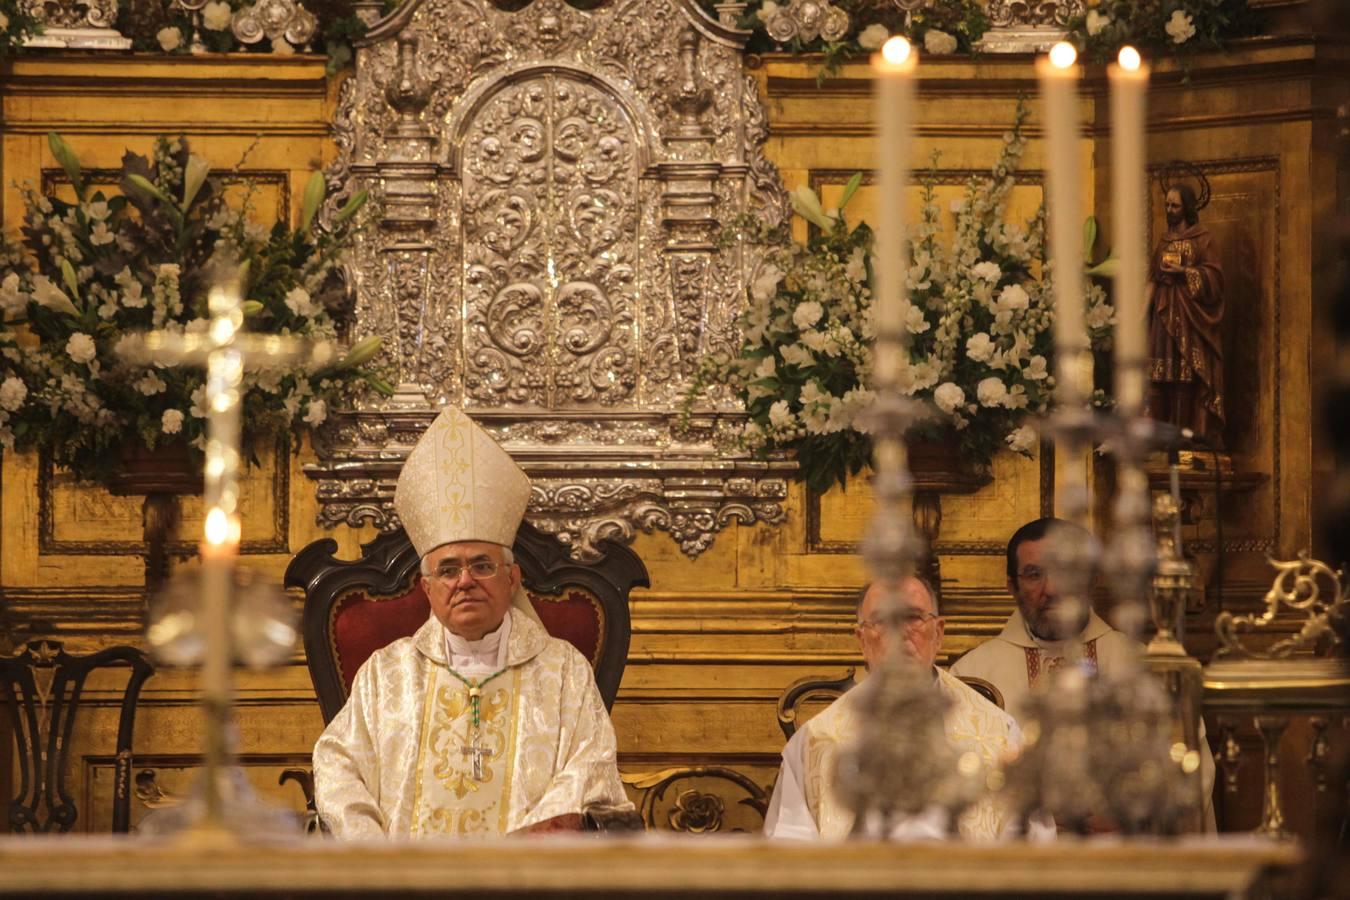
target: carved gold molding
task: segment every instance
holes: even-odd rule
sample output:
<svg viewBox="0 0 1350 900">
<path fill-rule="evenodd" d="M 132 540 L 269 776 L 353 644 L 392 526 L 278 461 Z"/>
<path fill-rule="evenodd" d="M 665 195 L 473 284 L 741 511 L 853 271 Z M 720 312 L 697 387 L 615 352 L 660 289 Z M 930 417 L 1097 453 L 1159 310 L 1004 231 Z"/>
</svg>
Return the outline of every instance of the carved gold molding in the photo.
<svg viewBox="0 0 1350 900">
<path fill-rule="evenodd" d="M 53 493 L 55 468 L 49 456 L 42 453 L 39 457 L 37 490 L 38 498 L 38 555 L 115 556 L 144 554 L 147 550 L 146 542 L 138 537 L 133 540 L 63 540 L 56 537 Z M 271 490 L 275 505 L 275 513 L 270 522 L 270 534 L 264 538 L 247 538 L 240 543 L 240 552 L 244 554 L 289 554 L 290 500 L 289 439 L 284 435 L 279 437 L 274 451 Z M 198 540 L 179 540 L 166 543 L 166 553 L 182 557 L 194 555 L 198 549 Z"/>
</svg>

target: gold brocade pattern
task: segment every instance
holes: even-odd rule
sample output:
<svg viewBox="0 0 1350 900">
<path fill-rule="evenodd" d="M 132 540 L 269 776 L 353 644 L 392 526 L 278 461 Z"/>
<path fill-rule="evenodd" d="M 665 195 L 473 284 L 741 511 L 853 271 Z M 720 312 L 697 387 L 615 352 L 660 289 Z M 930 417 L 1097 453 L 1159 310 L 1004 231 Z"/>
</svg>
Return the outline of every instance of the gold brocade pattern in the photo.
<svg viewBox="0 0 1350 900">
<path fill-rule="evenodd" d="M 481 783 L 466 778 L 472 761 L 461 753 L 468 745 L 469 710 L 466 691 L 445 672 L 444 628 L 433 617 L 415 634 L 377 651 L 358 673 L 348 702 L 326 729 L 314 749 L 316 807 L 335 834 L 342 838 L 417 837 L 507 833 L 596 805 L 631 809 L 618 776 L 614 733 L 588 663 L 569 643 L 550 637 L 538 623 L 513 608 L 506 663 L 510 671 L 484 692 L 482 713 L 485 778 Z"/>
<path fill-rule="evenodd" d="M 482 699 L 480 740 L 485 749 L 482 781 L 473 778 L 471 757 L 467 751 L 472 739 L 472 711 L 467 687 L 452 681 L 449 674 L 440 669 L 435 673 L 436 686 L 426 694 L 423 740 L 418 759 L 418 780 L 413 817 L 413 836 L 503 833 L 505 829 L 505 814 L 510 805 L 516 732 L 514 710 L 520 687 L 520 668 L 512 671 L 509 685 L 486 690 Z"/>
<path fill-rule="evenodd" d="M 839 752 L 851 742 L 857 730 L 850 694 L 846 694 L 804 726 L 808 738 L 805 755 L 804 791 L 808 808 L 822 837 L 840 840 L 851 832 L 854 816 L 834 795 L 832 780 Z M 950 674 L 938 669 L 938 687 L 953 702 L 945 722 L 947 739 L 958 752 L 975 751 L 987 769 L 1000 768 L 1004 761 L 1021 748 L 1020 735 L 1012 718 Z M 965 812 L 958 821 L 958 829 L 964 840 L 996 840 L 1012 823 L 1011 816 L 1003 805 L 987 795 Z"/>
<path fill-rule="evenodd" d="M 1188 294 L 1193 297 L 1199 295 L 1203 287 L 1203 284 L 1200 273 L 1194 269 L 1186 269 L 1185 274 Z"/>
<path fill-rule="evenodd" d="M 1052 673 L 1063 667 L 1066 659 L 1062 656 L 1051 656 L 1042 663 L 1043 653 L 1039 646 L 1028 646 L 1023 648 L 1025 652 L 1028 685 L 1033 688 L 1036 686 L 1041 672 Z M 1094 674 L 1098 671 L 1097 650 L 1097 639 L 1086 640 L 1083 645 L 1083 660 L 1089 670 Z"/>
<path fill-rule="evenodd" d="M 400 472 L 393 502 L 417 554 L 424 555 L 444 543 L 469 540 L 485 541 L 510 546 L 529 501 L 531 482 L 509 454 L 460 409 L 446 407 L 422 434 Z"/>
</svg>

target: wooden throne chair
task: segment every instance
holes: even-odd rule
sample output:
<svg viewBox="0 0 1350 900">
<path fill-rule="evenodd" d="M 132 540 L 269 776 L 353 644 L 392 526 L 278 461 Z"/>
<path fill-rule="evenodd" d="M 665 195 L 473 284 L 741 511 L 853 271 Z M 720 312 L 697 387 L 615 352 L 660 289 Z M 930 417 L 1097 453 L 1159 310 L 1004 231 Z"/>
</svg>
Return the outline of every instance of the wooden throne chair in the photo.
<svg viewBox="0 0 1350 900">
<path fill-rule="evenodd" d="M 302 628 L 308 666 L 325 723 L 330 722 L 346 701 L 357 670 L 377 650 L 402 637 L 410 636 L 426 622 L 431 610 L 419 576 L 419 557 L 402 528 L 363 544 L 360 558 L 348 562 L 334 558 L 336 541 L 321 538 L 302 549 L 292 560 L 285 573 L 285 586 L 300 588 L 305 594 Z M 523 522 L 512 547 L 528 597 L 549 633 L 573 644 L 592 665 L 598 687 L 607 709 L 613 706 L 626 662 L 631 632 L 628 598 L 632 587 L 649 587 L 649 577 L 641 559 L 626 546 L 604 541 L 602 558 L 592 564 L 573 561 L 559 541 Z"/>
<path fill-rule="evenodd" d="M 33 640 L 14 656 L 0 657 L 0 696 L 16 753 L 14 795 L 8 799 L 6 819 L 9 830 L 18 833 L 70 832 L 79 817 L 77 805 L 65 786 L 71 738 L 85 683 L 92 671 L 107 667 L 124 667 L 130 670 L 121 699 L 114 759 L 114 785 L 112 832 L 129 832 L 132 791 L 132 755 L 134 720 L 141 688 L 155 670 L 143 651 L 129 646 L 114 646 L 86 655 L 70 655 L 59 641 Z"/>
</svg>

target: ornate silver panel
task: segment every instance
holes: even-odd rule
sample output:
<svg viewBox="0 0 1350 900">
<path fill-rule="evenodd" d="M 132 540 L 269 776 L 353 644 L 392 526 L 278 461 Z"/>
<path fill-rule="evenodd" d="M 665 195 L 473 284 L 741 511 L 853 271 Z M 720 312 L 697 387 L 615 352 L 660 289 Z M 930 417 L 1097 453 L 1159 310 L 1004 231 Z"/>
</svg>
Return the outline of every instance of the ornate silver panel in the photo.
<svg viewBox="0 0 1350 900">
<path fill-rule="evenodd" d="M 788 216 L 787 194 L 762 149 L 768 130 L 754 80 L 742 68 L 746 33 L 709 18 L 690 0 L 620 0 L 590 11 L 543 0 L 511 13 L 483 0 L 408 0 L 391 16 L 378 20 L 379 2 L 356 4 L 373 27 L 357 50 L 355 73 L 341 88 L 334 129 L 339 155 L 328 174 L 332 194 L 325 217 L 361 188 L 371 191 L 375 213 L 349 261 L 348 275 L 355 292 L 356 333 L 383 335 L 398 393 L 338 415 L 317 444 L 320 462 L 305 469 L 318 483 L 321 523 L 399 525 L 390 500 L 398 471 L 417 437 L 444 404 L 460 405 L 494 434 L 530 474 L 535 486 L 528 517 L 586 557 L 603 538 L 630 539 L 637 530 L 665 529 L 693 557 L 729 522 L 781 521 L 792 463 L 756 461 L 724 450 L 740 408 L 717 389 L 688 426 L 680 427 L 679 401 L 703 358 L 738 346 L 737 316 L 758 257 L 754 249 L 717 240 L 725 225 L 746 212 L 776 223 Z M 733 22 L 739 11 L 724 3 L 721 18 Z"/>
<path fill-rule="evenodd" d="M 124 50 L 130 48 L 132 41 L 115 30 L 118 7 L 117 0 L 20 0 L 20 8 L 43 24 L 43 33 L 26 37 L 24 47 L 108 50 Z"/>
<path fill-rule="evenodd" d="M 1068 21 L 1084 12 L 1084 0 L 990 0 L 987 9 L 992 27 L 979 42 L 979 48 L 987 52 L 1004 52 L 1015 53 L 1044 52 L 1064 37 Z"/>
</svg>

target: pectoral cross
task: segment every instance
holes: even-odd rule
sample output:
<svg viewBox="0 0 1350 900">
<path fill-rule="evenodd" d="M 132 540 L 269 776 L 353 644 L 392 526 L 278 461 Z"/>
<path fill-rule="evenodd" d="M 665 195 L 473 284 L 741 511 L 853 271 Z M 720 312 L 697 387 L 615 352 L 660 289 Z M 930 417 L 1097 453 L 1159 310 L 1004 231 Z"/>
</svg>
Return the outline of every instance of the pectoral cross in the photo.
<svg viewBox="0 0 1350 900">
<path fill-rule="evenodd" d="M 205 712 L 203 780 L 205 815 L 197 827 L 220 833 L 228 833 L 221 782 L 230 762 L 229 729 L 231 715 L 233 654 L 230 603 L 234 589 L 234 571 L 240 535 L 238 474 L 244 368 L 264 368 L 295 364 L 307 360 L 318 366 L 334 358 L 335 346 L 276 336 L 243 334 L 243 298 L 238 267 L 221 267 L 207 297 L 211 323 L 205 334 L 153 332 L 129 343 L 124 353 L 129 359 L 168 366 L 199 365 L 206 369 L 207 438 L 203 500 L 205 515 L 199 616 L 204 624 L 201 687 Z"/>
<path fill-rule="evenodd" d="M 476 781 L 481 782 L 485 780 L 483 761 L 485 756 L 489 755 L 489 750 L 481 744 L 479 728 L 473 727 L 469 745 L 461 748 L 461 755 L 467 759 L 471 757 L 471 777 Z"/>
</svg>

